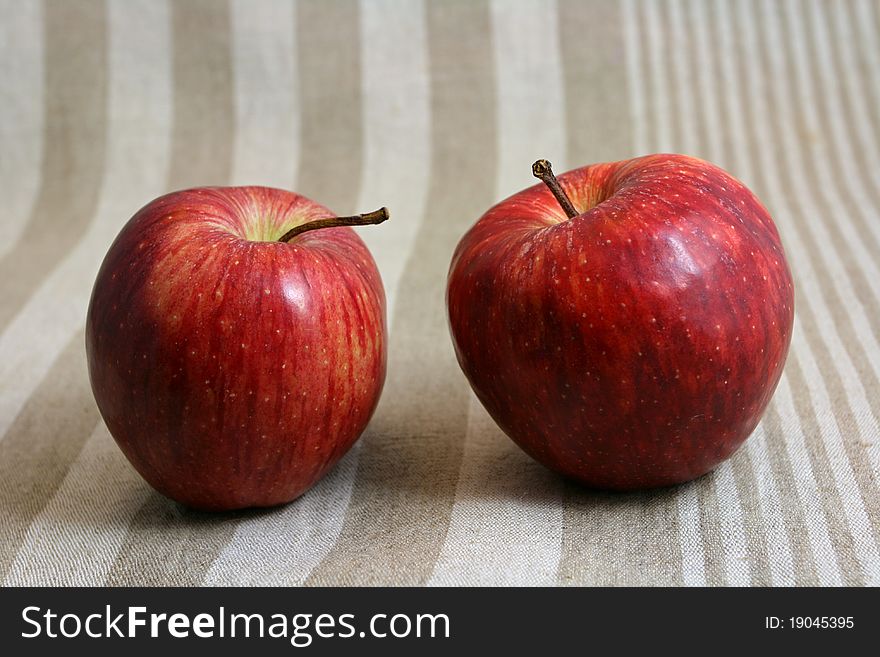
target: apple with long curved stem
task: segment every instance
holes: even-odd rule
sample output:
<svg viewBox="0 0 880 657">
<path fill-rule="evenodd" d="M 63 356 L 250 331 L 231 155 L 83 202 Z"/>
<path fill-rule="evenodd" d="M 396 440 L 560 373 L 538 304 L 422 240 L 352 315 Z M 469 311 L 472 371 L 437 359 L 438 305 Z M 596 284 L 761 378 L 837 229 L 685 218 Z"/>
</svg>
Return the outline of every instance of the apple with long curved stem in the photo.
<svg viewBox="0 0 880 657">
<path fill-rule="evenodd" d="M 754 430 L 781 376 L 792 333 L 794 297 L 792 279 L 777 231 L 766 209 L 743 184 L 710 163 L 680 155 L 654 155 L 626 161 L 589 166 L 555 177 L 548 161 L 536 161 L 532 172 L 545 183 L 520 192 L 492 207 L 460 241 L 450 267 L 447 294 L 449 321 L 457 358 L 475 393 L 499 426 L 533 458 L 593 488 L 625 490 L 671 485 L 703 475 L 732 454 Z"/>
<path fill-rule="evenodd" d="M 378 402 L 386 371 L 385 299 L 380 276 L 367 247 L 349 226 L 379 223 L 389 217 L 385 209 L 353 217 L 334 217 L 329 210 L 298 194 L 262 187 L 196 188 L 163 196 L 144 207 L 125 226 L 109 250 L 97 276 L 87 316 L 86 341 L 90 379 L 97 404 L 109 430 L 133 466 L 156 490 L 192 508 L 219 510 L 277 505 L 300 496 L 330 469 L 361 434 Z"/>
</svg>

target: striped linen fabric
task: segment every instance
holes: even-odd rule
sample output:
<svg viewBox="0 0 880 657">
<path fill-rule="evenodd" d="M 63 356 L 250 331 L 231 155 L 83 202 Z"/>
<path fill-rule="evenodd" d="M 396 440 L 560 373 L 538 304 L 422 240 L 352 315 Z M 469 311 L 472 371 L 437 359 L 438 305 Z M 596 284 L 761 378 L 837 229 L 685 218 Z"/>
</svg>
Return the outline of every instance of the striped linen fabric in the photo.
<svg viewBox="0 0 880 657">
<path fill-rule="evenodd" d="M 0 580 L 9 585 L 880 585 L 880 32 L 880 5 L 874 0 L 668 0 L 301 1 L 196 0 L 38 1 L 0 0 L 0 228 Z M 760 427 L 739 452 L 710 475 L 674 489 L 627 495 L 598 493 L 567 483 L 523 455 L 486 416 L 456 365 L 444 315 L 445 276 L 453 248 L 464 231 L 494 202 L 533 183 L 529 166 L 538 156 L 551 159 L 557 170 L 660 151 L 684 152 L 714 161 L 741 179 L 765 202 L 778 224 L 795 275 L 797 318 L 786 372 Z M 152 491 L 128 465 L 98 416 L 86 374 L 83 327 L 90 287 L 110 241 L 136 209 L 167 190 L 203 185 L 261 184 L 297 190 L 345 214 L 387 204 L 393 221 L 360 231 L 379 263 L 389 299 L 390 369 L 382 401 L 362 440 L 327 477 L 297 502 L 269 511 L 206 515 L 185 510 Z"/>
</svg>

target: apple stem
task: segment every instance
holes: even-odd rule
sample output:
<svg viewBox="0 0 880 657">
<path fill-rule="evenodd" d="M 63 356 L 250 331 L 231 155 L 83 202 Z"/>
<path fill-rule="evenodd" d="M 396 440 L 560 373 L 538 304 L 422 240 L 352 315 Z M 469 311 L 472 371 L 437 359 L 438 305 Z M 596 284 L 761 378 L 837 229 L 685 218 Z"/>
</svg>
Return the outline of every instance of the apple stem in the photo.
<svg viewBox="0 0 880 657">
<path fill-rule="evenodd" d="M 285 233 L 278 241 L 281 242 L 288 242 L 297 236 L 303 233 L 311 230 L 344 226 L 353 226 L 372 225 L 379 224 L 389 219 L 389 213 L 387 208 L 383 207 L 377 210 L 363 214 L 344 217 L 330 217 L 309 222 L 296 226 Z"/>
<path fill-rule="evenodd" d="M 533 175 L 538 178 L 548 187 L 555 197 L 558 202 L 569 218 L 578 216 L 578 212 L 565 192 L 562 188 L 558 180 L 553 173 L 551 163 L 545 159 L 538 159 L 532 166 Z"/>
</svg>

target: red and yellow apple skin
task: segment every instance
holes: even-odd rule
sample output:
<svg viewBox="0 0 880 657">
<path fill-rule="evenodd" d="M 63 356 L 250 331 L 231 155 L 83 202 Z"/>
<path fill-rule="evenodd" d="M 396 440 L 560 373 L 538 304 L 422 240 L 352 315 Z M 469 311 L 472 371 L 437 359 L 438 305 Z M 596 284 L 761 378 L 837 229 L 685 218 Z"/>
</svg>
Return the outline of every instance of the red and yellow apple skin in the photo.
<svg viewBox="0 0 880 657">
<path fill-rule="evenodd" d="M 505 433 L 537 461 L 593 488 L 631 490 L 671 485 L 700 477 L 732 454 L 754 430 L 780 379 L 789 346 L 793 321 L 793 283 L 776 228 L 764 207 L 744 185 L 710 163 L 680 155 L 654 155 L 626 161 L 588 166 L 558 177 L 580 215 L 569 220 L 549 190 L 540 184 L 512 196 L 489 210 L 461 240 L 452 260 L 447 291 L 449 322 L 458 360 L 480 401 Z"/>
<path fill-rule="evenodd" d="M 386 371 L 385 297 L 379 274 L 367 247 L 350 227 L 335 227 L 306 231 L 287 243 L 277 241 L 290 227 L 334 214 L 303 196 L 269 187 L 197 188 L 165 195 L 143 208 L 128 222 L 111 247 L 98 274 L 87 315 L 86 342 L 90 379 L 97 404 L 111 434 L 135 469 L 158 491 L 185 505 L 207 511 L 270 506 L 292 501 L 312 486 L 345 454 L 365 428 L 378 402 Z"/>
</svg>

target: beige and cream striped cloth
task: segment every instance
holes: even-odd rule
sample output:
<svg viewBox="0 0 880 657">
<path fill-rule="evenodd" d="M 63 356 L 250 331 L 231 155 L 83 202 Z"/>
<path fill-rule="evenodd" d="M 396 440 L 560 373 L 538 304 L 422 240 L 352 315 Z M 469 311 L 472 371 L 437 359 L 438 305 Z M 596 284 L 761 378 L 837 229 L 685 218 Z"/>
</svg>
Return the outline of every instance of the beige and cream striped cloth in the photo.
<svg viewBox="0 0 880 657">
<path fill-rule="evenodd" d="M 877 585 L 880 581 L 880 5 L 874 0 L 626 0 L 324 1 L 0 0 L 0 580 L 7 585 Z M 533 183 L 529 166 L 538 156 L 551 159 L 557 170 L 657 151 L 677 151 L 704 157 L 728 169 L 758 193 L 777 221 L 797 282 L 797 319 L 787 370 L 763 422 L 741 451 L 711 475 L 672 490 L 628 495 L 595 493 L 570 484 L 534 463 L 498 431 L 471 393 L 455 362 L 444 315 L 445 274 L 457 239 L 492 202 Z M 208 515 L 186 511 L 153 492 L 131 469 L 101 423 L 87 380 L 82 327 L 91 284 L 112 238 L 135 209 L 168 190 L 202 185 L 261 184 L 297 190 L 343 213 L 388 205 L 393 221 L 361 232 L 380 265 L 389 299 L 390 363 L 382 402 L 364 437 L 332 473 L 299 501 L 271 511 Z"/>
</svg>

